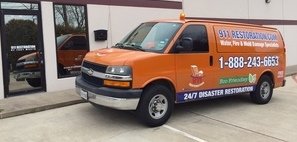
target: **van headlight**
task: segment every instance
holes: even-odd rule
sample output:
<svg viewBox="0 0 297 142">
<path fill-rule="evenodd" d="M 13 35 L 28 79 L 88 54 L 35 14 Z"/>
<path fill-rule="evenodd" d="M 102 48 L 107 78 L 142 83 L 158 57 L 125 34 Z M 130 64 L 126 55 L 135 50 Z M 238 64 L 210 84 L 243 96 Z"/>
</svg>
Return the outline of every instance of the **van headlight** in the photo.
<svg viewBox="0 0 297 142">
<path fill-rule="evenodd" d="M 129 66 L 108 66 L 106 70 L 107 75 L 108 74 L 119 75 L 127 76 L 131 76 L 131 67 Z"/>
<path fill-rule="evenodd" d="M 103 83 L 104 85 L 105 86 L 121 88 L 131 88 L 132 76 L 132 71 L 130 66 L 108 66 L 106 70 L 105 78 Z"/>
</svg>

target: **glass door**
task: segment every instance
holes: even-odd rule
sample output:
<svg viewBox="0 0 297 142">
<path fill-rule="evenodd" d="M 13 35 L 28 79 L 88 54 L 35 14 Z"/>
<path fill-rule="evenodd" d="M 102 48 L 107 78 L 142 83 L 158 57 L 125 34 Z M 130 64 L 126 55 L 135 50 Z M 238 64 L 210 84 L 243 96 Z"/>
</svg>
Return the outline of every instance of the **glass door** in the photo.
<svg viewBox="0 0 297 142">
<path fill-rule="evenodd" d="M 43 54 L 42 37 L 40 17 L 38 11 L 31 11 L 9 10 L 3 10 L 1 16 L 1 22 L 2 54 L 5 95 L 7 97 L 14 95 L 20 94 L 24 94 L 29 93 L 33 91 L 45 91 L 45 79 L 44 75 Z"/>
</svg>

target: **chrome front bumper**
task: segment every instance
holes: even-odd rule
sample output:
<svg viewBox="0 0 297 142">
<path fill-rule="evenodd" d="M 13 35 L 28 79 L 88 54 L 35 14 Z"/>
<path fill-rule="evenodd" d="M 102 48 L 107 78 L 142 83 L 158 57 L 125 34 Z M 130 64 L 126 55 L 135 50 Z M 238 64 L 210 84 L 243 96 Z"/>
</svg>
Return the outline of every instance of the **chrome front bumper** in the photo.
<svg viewBox="0 0 297 142">
<path fill-rule="evenodd" d="M 105 96 L 88 91 L 81 88 L 77 86 L 76 85 L 76 90 L 77 94 L 78 94 L 84 99 L 90 102 L 107 107 L 108 107 L 120 110 L 136 110 L 139 102 L 140 98 L 117 98 L 113 97 Z"/>
<path fill-rule="evenodd" d="M 40 76 L 40 72 L 21 72 L 17 73 L 14 73 L 14 78 L 18 81 L 24 80 L 28 78 L 40 78 L 41 74 Z"/>
</svg>

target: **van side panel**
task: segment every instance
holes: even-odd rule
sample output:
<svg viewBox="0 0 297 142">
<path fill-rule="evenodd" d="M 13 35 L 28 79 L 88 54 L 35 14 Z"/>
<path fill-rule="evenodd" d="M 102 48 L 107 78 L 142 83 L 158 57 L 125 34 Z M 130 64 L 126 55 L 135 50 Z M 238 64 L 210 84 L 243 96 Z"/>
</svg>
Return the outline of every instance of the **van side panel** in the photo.
<svg viewBox="0 0 297 142">
<path fill-rule="evenodd" d="M 283 38 L 278 30 L 272 28 L 258 27 L 247 26 L 233 25 L 225 25 L 213 25 L 214 35 L 216 43 L 219 66 L 218 67 L 224 71 L 223 76 L 228 76 L 231 71 L 233 75 L 242 76 L 240 75 L 248 74 L 250 78 L 248 78 L 253 80 L 253 77 L 255 77 L 256 83 L 263 73 L 270 72 L 274 75 L 272 79 L 276 85 L 273 87 L 278 87 L 282 86 L 285 75 L 286 61 Z"/>
<path fill-rule="evenodd" d="M 227 52 L 248 53 L 255 52 L 276 53 L 281 52 L 281 51 L 284 46 L 282 40 L 282 38 L 279 33 L 276 29 L 266 28 L 251 27 L 247 26 L 229 25 L 228 26 L 224 25 L 215 25 L 214 28 L 218 52 Z"/>
<path fill-rule="evenodd" d="M 199 87 L 188 85 L 181 87 L 177 87 L 177 103 L 181 103 L 185 102 L 218 97 L 231 95 L 239 93 L 245 93 L 255 91 L 258 82 L 261 76 L 265 73 L 272 74 L 271 79 L 273 80 L 275 88 L 283 85 L 285 74 L 285 53 L 283 40 L 278 30 L 271 28 L 252 26 L 215 23 L 203 23 L 199 23 L 205 25 L 207 28 L 209 44 L 209 58 L 212 58 L 213 64 L 209 64 L 209 61 L 204 59 L 202 55 L 206 54 L 196 53 L 192 54 L 192 61 L 198 60 L 202 60 L 208 64 L 208 67 L 203 64 L 199 64 L 199 62 L 195 62 L 197 67 L 204 72 L 202 79 L 204 84 Z M 193 78 L 189 75 L 184 77 L 189 83 L 193 82 Z M 191 68 L 185 66 L 182 70 L 187 70 L 188 74 L 191 74 Z M 183 74 L 177 73 L 177 77 Z M 182 58 L 186 59 L 186 56 Z"/>
</svg>

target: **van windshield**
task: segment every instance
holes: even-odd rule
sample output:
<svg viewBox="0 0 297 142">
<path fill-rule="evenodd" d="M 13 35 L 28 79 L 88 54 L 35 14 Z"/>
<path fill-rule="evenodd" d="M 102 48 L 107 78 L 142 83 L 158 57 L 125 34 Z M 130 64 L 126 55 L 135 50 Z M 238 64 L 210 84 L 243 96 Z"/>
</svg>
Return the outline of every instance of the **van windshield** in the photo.
<svg viewBox="0 0 297 142">
<path fill-rule="evenodd" d="M 165 48 L 173 36 L 181 26 L 181 24 L 179 23 L 172 23 L 166 22 L 168 23 L 152 22 L 146 22 L 148 23 L 144 23 L 139 26 L 133 31 L 126 36 L 121 42 L 116 44 L 115 46 L 116 48 L 120 48 L 136 50 L 144 51 L 157 52 L 161 52 L 165 50 Z"/>
<path fill-rule="evenodd" d="M 66 35 L 62 35 L 58 37 L 57 38 L 57 48 L 61 46 L 61 45 L 65 40 L 71 36 L 72 35 L 68 34 Z"/>
</svg>

